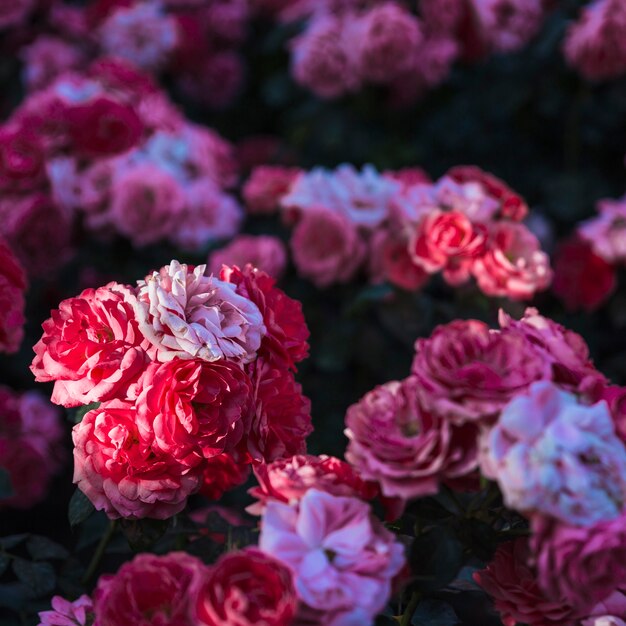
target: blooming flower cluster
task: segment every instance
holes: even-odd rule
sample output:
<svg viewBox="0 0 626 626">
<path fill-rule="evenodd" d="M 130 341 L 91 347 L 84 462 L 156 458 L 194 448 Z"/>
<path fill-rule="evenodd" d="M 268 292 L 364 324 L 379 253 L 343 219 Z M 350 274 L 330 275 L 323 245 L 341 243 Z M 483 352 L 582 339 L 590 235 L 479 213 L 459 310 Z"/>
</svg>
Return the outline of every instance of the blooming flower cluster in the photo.
<svg viewBox="0 0 626 626">
<path fill-rule="evenodd" d="M 61 463 L 61 441 L 63 432 L 60 411 L 49 402 L 43 395 L 36 391 L 18 393 L 7 387 L 0 386 L 0 471 L 7 472 L 13 494 L 5 499 L 0 499 L 0 508 L 6 506 L 20 508 L 28 508 L 38 503 L 46 496 L 50 480 L 59 468 Z"/>
<path fill-rule="evenodd" d="M 232 147 L 213 131 L 187 121 L 150 79 L 122 61 L 102 58 L 81 73 L 65 73 L 48 86 L 28 96 L 0 131 L 0 185 L 4 192 L 0 204 L 1 232 L 15 247 L 26 267 L 36 273 L 49 270 L 51 258 L 57 265 L 67 258 L 74 217 L 81 215 L 87 228 L 101 236 L 117 233 L 129 238 L 136 247 L 167 240 L 185 249 L 197 249 L 216 239 L 233 235 L 238 228 L 242 212 L 233 196 L 225 191 L 235 183 L 236 174 Z"/>
<path fill-rule="evenodd" d="M 473 60 L 494 53 L 510 52 L 520 49 L 537 33 L 547 13 L 541 0 L 425 0 L 419 3 L 419 15 L 412 13 L 404 3 L 389 1 L 374 3 L 352 0 L 342 2 L 302 0 L 294 3 L 258 2 L 262 9 L 284 21 L 306 18 L 305 30 L 290 42 L 292 75 L 296 81 L 322 98 L 334 98 L 359 90 L 366 84 L 382 85 L 388 88 L 391 103 L 408 104 L 429 89 L 443 82 L 457 59 Z"/>
<path fill-rule="evenodd" d="M 246 479 L 245 465 L 305 451 L 305 439 L 311 430 L 309 405 L 294 377 L 295 365 L 308 354 L 308 332 L 299 304 L 275 287 L 273 278 L 247 264 L 244 268 L 224 266 L 219 278 L 205 275 L 205 265 L 193 267 L 175 261 L 139 281 L 135 288 L 113 282 L 62 302 L 43 325 L 44 334 L 35 347 L 36 354 L 31 367 L 37 381 L 54 381 L 53 402 L 68 407 L 97 403 L 73 429 L 75 469 L 73 479 L 98 509 L 113 517 L 166 519 L 183 509 L 189 495 L 201 489 L 218 493 Z M 233 473 L 220 470 L 231 465 L 241 469 Z"/>
<path fill-rule="evenodd" d="M 292 225 L 291 247 L 294 262 L 299 273 L 320 287 L 350 281 L 361 268 L 366 268 L 372 282 L 388 281 L 404 289 L 418 290 L 435 274 L 440 274 L 449 285 L 460 286 L 474 277 L 480 289 L 487 295 L 526 300 L 550 284 L 551 272 L 547 255 L 541 250 L 539 241 L 522 222 L 528 211 L 525 202 L 502 181 L 476 167 L 455 167 L 433 184 L 420 169 L 379 173 L 370 165 L 359 171 L 350 165 L 343 165 L 334 170 L 316 168 L 307 172 L 266 166 L 255 169 L 245 186 L 243 194 L 251 213 L 266 213 L 280 206 L 286 222 Z"/>
<path fill-rule="evenodd" d="M 24 314 L 24 292 L 27 286 L 25 271 L 11 249 L 4 241 L 0 240 L 0 352 L 12 353 L 17 351 L 23 338 Z"/>
</svg>

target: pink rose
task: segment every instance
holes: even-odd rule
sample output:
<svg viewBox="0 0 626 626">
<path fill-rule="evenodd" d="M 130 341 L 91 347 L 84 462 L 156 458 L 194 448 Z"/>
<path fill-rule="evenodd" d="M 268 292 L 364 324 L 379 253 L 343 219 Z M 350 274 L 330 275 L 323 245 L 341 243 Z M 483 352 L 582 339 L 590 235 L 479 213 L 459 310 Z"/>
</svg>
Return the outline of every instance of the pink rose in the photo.
<svg viewBox="0 0 626 626">
<path fill-rule="evenodd" d="M 18 350 L 24 335 L 24 308 L 25 304 L 24 293 L 27 287 L 27 283 L 24 270 L 8 245 L 0 239 L 0 352 L 13 353 Z"/>
<path fill-rule="evenodd" d="M 305 212 L 293 231 L 290 244 L 295 265 L 299 273 L 310 280 L 319 288 L 325 288 L 334 283 L 344 283 L 350 280 L 358 269 L 364 256 L 365 247 L 354 225 L 345 217 L 324 208 L 310 209 Z"/>
<path fill-rule="evenodd" d="M 249 409 L 251 387 L 249 379 L 238 365 L 228 361 L 207 362 L 201 359 L 176 359 L 163 363 L 151 363 L 139 381 L 137 403 L 137 424 L 143 439 L 150 441 L 154 438 L 153 446 L 176 459 L 183 465 L 195 466 L 205 458 L 210 458 L 233 449 L 247 430 L 246 415 Z"/>
<path fill-rule="evenodd" d="M 362 624 L 369 623 L 385 605 L 391 594 L 391 580 L 404 566 L 404 550 L 393 534 L 371 515 L 370 506 L 357 498 L 336 496 L 310 488 L 296 506 L 269 500 L 262 520 L 259 548 L 281 561 L 293 571 L 298 596 L 303 603 L 312 609 L 326 613 L 359 616 Z M 328 623 L 332 620 L 323 620 L 319 623 Z"/>
<path fill-rule="evenodd" d="M 51 601 L 52 610 L 39 612 L 40 626 L 85 626 L 92 623 L 93 617 L 93 604 L 91 598 L 86 595 L 82 595 L 76 601 L 71 602 L 59 596 L 54 596 Z"/>
<path fill-rule="evenodd" d="M 135 382 L 142 372 L 147 362 L 146 343 L 133 312 L 137 305 L 134 294 L 126 287 L 113 282 L 101 288 L 84 290 L 79 297 L 64 300 L 43 325 L 44 334 L 34 348 L 35 356 L 30 368 L 38 382 L 56 381 L 51 400 L 66 407 L 77 406 L 124 396 L 130 384 Z"/>
<path fill-rule="evenodd" d="M 12 191 L 35 191 L 45 184 L 45 158 L 44 147 L 37 134 L 31 131 L 25 126 L 18 126 L 14 129 L 6 128 L 0 130 L 0 188 L 3 192 Z"/>
<path fill-rule="evenodd" d="M 254 548 L 249 548 L 242 551 L 228 553 L 222 556 L 214 566 L 209 569 L 200 584 L 194 603 L 194 611 L 195 623 L 201 626 L 288 626 L 293 622 L 297 606 L 297 598 L 291 570 L 278 560 Z"/>
<path fill-rule="evenodd" d="M 377 83 L 387 83 L 410 68 L 412 60 L 423 38 L 420 22 L 410 13 L 400 5 L 393 2 L 384 2 L 369 9 L 361 19 L 358 49 L 359 72 L 366 80 Z"/>
<path fill-rule="evenodd" d="M 530 299 L 537 291 L 545 290 L 550 284 L 552 277 L 548 256 L 541 250 L 538 239 L 522 224 L 510 222 L 497 222 L 491 225 L 486 252 L 474 261 L 472 271 L 481 290 L 489 296 L 507 297 L 516 300 Z"/>
<path fill-rule="evenodd" d="M 170 264 L 147 276 L 145 280 L 138 281 L 138 305 L 136 309 L 141 331 L 157 349 L 157 359 L 163 362 L 176 358 L 189 359 L 199 358 L 209 361 L 215 361 L 223 358 L 247 362 L 253 360 L 266 332 L 261 313 L 256 305 L 248 299 L 237 294 L 235 285 L 212 277 L 204 276 L 205 266 L 188 266 L 173 260 Z"/>
<path fill-rule="evenodd" d="M 495 426 L 483 435 L 480 457 L 481 469 L 484 475 L 498 482 L 507 506 L 528 515 L 537 512 L 551 516 L 569 524 L 586 526 L 618 516 L 626 499 L 626 448 L 616 435 L 612 419 L 605 402 L 600 402 L 591 406 L 582 405 L 574 395 L 562 391 L 550 381 L 542 381 L 531 385 L 526 394 L 519 394 L 503 409 Z"/>
<path fill-rule="evenodd" d="M 244 185 L 242 191 L 248 213 L 253 214 L 272 214 L 278 209 L 281 197 L 287 193 L 292 183 L 301 171 L 297 168 L 289 168 L 281 166 L 274 166 L 262 165 L 254 168 L 250 176 Z"/>
<path fill-rule="evenodd" d="M 195 622 L 189 616 L 191 599 L 190 588 L 196 585 L 205 574 L 206 569 L 200 560 L 183 552 L 172 552 L 166 555 L 138 554 L 133 560 L 122 565 L 115 575 L 101 575 L 93 595 L 94 609 L 96 616 L 96 624 L 112 626 L 194 626 Z"/>
<path fill-rule="evenodd" d="M 469 279 L 473 260 L 482 253 L 485 243 L 485 229 L 480 225 L 475 225 L 462 213 L 453 211 L 445 212 L 435 209 L 422 220 L 409 243 L 409 252 L 414 263 L 429 273 L 433 273 L 443 270 L 444 279 L 451 285 L 460 285 Z"/>
<path fill-rule="evenodd" d="M 475 320 L 462 321 L 458 320 L 437 328 L 428 339 L 417 339 L 412 371 L 418 382 L 417 393 L 420 403 L 426 410 L 457 423 L 485 420 L 496 416 L 499 412 L 512 398 L 526 390 L 533 382 L 550 378 L 550 366 L 525 336 L 513 333 L 491 330 L 482 322 Z"/>
<path fill-rule="evenodd" d="M 622 513 L 619 517 L 589 526 L 572 526 L 538 516 L 532 519 L 533 536 L 531 540 L 531 548 L 535 558 L 539 584 L 549 597 L 561 597 L 571 606 L 589 615 L 595 605 L 607 599 L 623 582 L 626 575 L 626 516 Z"/>
<path fill-rule="evenodd" d="M 473 576 L 475 581 L 491 596 L 504 626 L 515 626 L 521 623 L 531 626 L 577 626 L 580 614 L 571 607 L 565 598 L 547 596 L 538 585 L 536 574 L 530 566 L 531 556 L 527 538 L 520 538 L 500 545 L 491 561 L 485 569 L 475 572 Z"/>
<path fill-rule="evenodd" d="M 91 501 L 97 510 L 103 510 L 112 519 L 121 517 L 133 519 L 148 517 L 159 519 L 168 519 L 185 508 L 188 496 L 199 488 L 200 482 L 198 472 L 178 462 L 174 457 L 151 447 L 151 439 L 145 439 L 137 426 L 135 408 L 130 404 L 115 399 L 87 413 L 73 429 L 74 453 L 74 482 Z"/>
<path fill-rule="evenodd" d="M 265 236 L 239 235 L 228 245 L 211 253 L 207 264 L 208 270 L 211 274 L 218 275 L 223 265 L 236 265 L 243 268 L 247 263 L 264 271 L 272 277 L 281 278 L 285 270 L 287 262 L 286 248 L 280 239 L 272 236 Z"/>
<path fill-rule="evenodd" d="M 316 456 L 308 455 L 296 455 L 291 457 L 277 460 L 269 464 L 259 464 L 254 467 L 254 473 L 259 485 L 247 491 L 258 501 L 246 508 L 250 514 L 261 515 L 268 501 L 274 500 L 291 504 L 299 501 L 310 488 L 339 496 L 350 496 L 370 500 L 377 495 L 378 489 L 374 483 L 364 481 L 349 464 L 336 458 L 325 455 Z"/>
<path fill-rule="evenodd" d="M 29 15 L 35 8 L 37 4 L 36 0 L 12 0 L 8 2 L 3 2 L 0 6 L 0 29 L 4 29 L 10 27 L 16 27 L 21 26 L 23 22 L 25 22 Z"/>
<path fill-rule="evenodd" d="M 398 497 L 407 500 L 437 493 L 441 480 L 458 478 L 468 474 L 477 467 L 476 428 L 472 423 L 458 427 L 434 414 L 427 413 L 418 402 L 418 383 L 414 376 L 400 382 L 394 381 L 378 387 L 364 396 L 360 401 L 349 408 L 346 415 L 346 435 L 349 441 L 346 457 L 364 479 L 378 482 L 384 495 L 388 497 Z"/>
<path fill-rule="evenodd" d="M 598 216 L 584 222 L 578 227 L 578 233 L 591 244 L 595 252 L 607 262 L 613 264 L 621 263 L 626 261 L 626 196 L 618 200 L 606 199 L 597 202 Z"/>
</svg>

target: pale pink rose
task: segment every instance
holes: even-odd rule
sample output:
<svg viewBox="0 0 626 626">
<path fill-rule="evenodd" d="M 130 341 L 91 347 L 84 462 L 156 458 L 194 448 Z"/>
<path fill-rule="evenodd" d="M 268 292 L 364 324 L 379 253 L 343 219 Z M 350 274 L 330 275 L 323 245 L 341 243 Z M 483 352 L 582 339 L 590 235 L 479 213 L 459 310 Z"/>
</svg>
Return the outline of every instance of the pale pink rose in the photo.
<svg viewBox="0 0 626 626">
<path fill-rule="evenodd" d="M 235 285 L 204 275 L 206 265 L 190 266 L 174 261 L 138 282 L 138 303 L 136 310 L 141 330 L 146 337 L 157 349 L 157 360 L 164 362 L 176 358 L 189 359 L 198 358 L 209 361 L 215 361 L 224 358 L 246 362 L 253 360 L 266 332 L 262 315 L 257 306 L 248 299 L 237 294 Z"/>
<path fill-rule="evenodd" d="M 626 622 L 617 616 L 620 616 L 626 619 L 626 594 L 623 586 L 620 582 L 619 588 L 601 602 L 594 606 L 588 619 L 582 621 L 581 626 L 626 626 Z"/>
<path fill-rule="evenodd" d="M 625 621 L 619 617 L 606 615 L 607 616 L 593 617 L 582 621 L 582 626 L 626 626 L 626 621 Z"/>
<path fill-rule="evenodd" d="M 470 272 L 474 259 L 482 253 L 485 245 L 486 233 L 484 226 L 472 224 L 465 214 L 454 211 L 444 212 L 436 208 L 424 218 L 412 235 L 409 245 L 409 253 L 414 263 L 429 273 L 443 271 L 444 280 L 453 286 L 457 286 L 469 280 Z"/>
<path fill-rule="evenodd" d="M 183 218 L 185 198 L 181 185 L 165 170 L 150 163 L 132 164 L 123 162 L 118 164 L 119 174 L 115 176 L 111 190 L 111 199 L 109 211 L 109 219 L 119 232 L 129 238 L 135 245 L 140 247 L 158 242 L 168 236 Z"/>
<path fill-rule="evenodd" d="M 420 23 L 417 18 L 400 5 L 393 2 L 384 2 L 374 6 L 360 18 L 360 35 L 358 43 L 358 70 L 361 76 L 366 80 L 377 83 L 387 83 L 411 67 L 413 57 L 421 43 L 423 36 Z"/>
<path fill-rule="evenodd" d="M 253 214 L 272 214 L 278 209 L 281 198 L 287 194 L 292 184 L 300 173 L 299 168 L 289 168 L 281 166 L 272 166 L 262 165 L 254 168 L 242 189 L 242 193 L 248 213 Z"/>
<path fill-rule="evenodd" d="M 537 576 L 531 565 L 531 554 L 526 537 L 500 544 L 493 558 L 486 568 L 474 573 L 473 578 L 492 598 L 504 626 L 515 626 L 522 623 L 531 626 L 577 626 L 580 614 L 570 606 L 565 598 L 551 597 L 544 593 L 537 582 Z"/>
<path fill-rule="evenodd" d="M 354 224 L 342 215 L 323 208 L 311 208 L 305 212 L 293 231 L 290 243 L 294 263 L 300 275 L 309 279 L 319 288 L 324 288 L 336 283 L 345 283 L 355 275 L 364 257 L 365 247 Z"/>
<path fill-rule="evenodd" d="M 321 207 L 340 213 L 356 225 L 366 229 L 375 229 L 389 216 L 392 199 L 401 186 L 399 183 L 380 173 L 371 165 L 364 166 L 360 172 L 350 164 L 342 164 L 333 171 L 318 167 L 300 174 L 293 182 L 287 194 L 282 197 L 281 206 L 286 209 L 295 211 L 300 214 Z"/>
<path fill-rule="evenodd" d="M 25 22 L 28 16 L 34 9 L 37 5 L 37 0 L 3 0 L 0 4 L 0 29 L 20 26 L 22 22 Z"/>
<path fill-rule="evenodd" d="M 113 11 L 100 26 L 97 35 L 100 46 L 106 54 L 120 57 L 129 61 L 138 67 L 145 70 L 157 70 L 163 67 L 168 61 L 178 42 L 178 31 L 175 19 L 162 11 L 158 3 L 148 3 L 141 2 L 128 6 L 120 6 Z"/>
<path fill-rule="evenodd" d="M 416 343 L 416 354 L 411 370 L 418 382 L 417 392 L 420 402 L 426 410 L 447 418 L 456 423 L 485 421 L 495 417 L 510 400 L 527 389 L 533 382 L 550 379 L 551 367 L 527 338 L 519 334 L 490 330 L 486 324 L 477 320 L 457 321 L 437 327 L 429 338 L 418 339 Z"/>
<path fill-rule="evenodd" d="M 335 98 L 360 88 L 360 79 L 357 69 L 356 45 L 359 39 L 350 33 L 359 20 L 354 15 L 343 19 L 330 14 L 321 14 L 310 21 L 305 32 L 292 41 L 291 58 L 291 73 L 296 81 L 309 89 L 319 97 L 327 99 Z"/>
<path fill-rule="evenodd" d="M 185 507 L 188 497 L 200 487 L 201 478 L 198 472 L 180 463 L 169 454 L 156 451 L 142 435 L 137 425 L 134 405 L 116 400 L 112 400 L 87 413 L 73 429 L 74 455 L 74 482 L 91 501 L 97 510 L 103 510 L 112 519 L 123 517 L 131 519 L 146 518 L 167 519 L 178 513 Z"/>
<path fill-rule="evenodd" d="M 591 243 L 595 253 L 608 262 L 616 264 L 626 261 L 626 196 L 618 200 L 605 199 L 598 202 L 597 209 L 599 215 L 586 221 L 579 225 L 578 232 L 583 238 Z"/>
<path fill-rule="evenodd" d="M 550 381 L 542 381 L 531 385 L 526 394 L 520 394 L 504 407 L 495 426 L 483 434 L 481 442 L 480 463 L 483 475 L 498 482 L 507 506 L 528 515 L 537 512 L 551 516 L 569 524 L 586 526 L 617 517 L 626 501 L 626 449 L 615 433 L 614 425 L 606 403 L 602 401 L 592 406 L 582 405 L 574 395 L 563 391 Z"/>
<path fill-rule="evenodd" d="M 51 601 L 52 610 L 39 612 L 39 616 L 40 622 L 38 626 L 86 626 L 92 623 L 93 617 L 93 604 L 91 598 L 86 595 L 82 595 L 76 601 L 71 602 L 59 596 L 54 596 Z"/>
<path fill-rule="evenodd" d="M 533 516 L 532 523 L 531 549 L 533 553 L 540 585 L 548 597 L 560 597 L 583 614 L 590 615 L 597 604 L 607 600 L 623 582 L 626 575 L 626 518 L 623 512 L 619 517 L 584 527 L 568 525 L 542 516 Z"/>
<path fill-rule="evenodd" d="M 319 612 L 349 614 L 357 610 L 362 616 L 361 624 L 369 624 L 385 605 L 391 594 L 391 580 L 404 566 L 404 550 L 402 544 L 371 515 L 370 505 L 356 498 L 336 496 L 310 488 L 296 506 L 274 501 L 268 502 L 261 524 L 259 548 L 286 564 L 293 572 L 298 596 L 304 604 Z"/>
<path fill-rule="evenodd" d="M 43 325 L 44 335 L 34 347 L 35 355 L 30 368 L 38 382 L 55 382 L 51 401 L 68 407 L 77 406 L 124 396 L 130 384 L 135 383 L 147 363 L 147 345 L 135 317 L 136 299 L 131 289 L 113 282 L 96 290 L 90 289 L 84 290 L 79 297 L 64 300 Z"/>
<path fill-rule="evenodd" d="M 163 556 L 148 554 L 138 554 L 133 560 L 122 565 L 115 574 L 101 576 L 93 595 L 94 610 L 96 615 L 96 625 L 103 626 L 195 626 L 195 621 L 190 617 L 192 596 L 189 588 L 195 588 L 207 573 L 207 567 L 198 559 L 183 552 L 172 552 Z"/>
<path fill-rule="evenodd" d="M 547 254 L 541 250 L 539 241 L 523 224 L 503 221 L 491 224 L 486 252 L 473 263 L 472 272 L 481 290 L 489 296 L 506 297 L 515 300 L 529 299 L 538 291 L 548 288 L 552 279 L 552 272 Z"/>
<path fill-rule="evenodd" d="M 281 278 L 285 270 L 287 262 L 287 254 L 285 246 L 280 239 L 272 236 L 265 236 L 239 235 L 228 245 L 211 253 L 208 260 L 207 267 L 211 274 L 218 275 L 223 265 L 236 265 L 243 268 L 248 263 L 275 278 Z"/>
<path fill-rule="evenodd" d="M 212 241 L 233 237 L 238 231 L 242 221 L 243 213 L 241 208 L 233 196 L 224 192 L 212 181 L 205 179 L 199 179 L 193 182 L 186 183 L 182 186 L 185 196 L 186 205 L 182 213 L 179 217 L 170 234 L 170 240 L 179 247 L 191 251 L 199 251 Z"/>
<path fill-rule="evenodd" d="M 375 483 L 364 481 L 349 464 L 336 458 L 325 455 L 316 456 L 308 455 L 297 455 L 265 464 L 254 465 L 254 474 L 260 484 L 247 492 L 258 501 L 246 508 L 247 513 L 261 516 L 268 501 L 274 500 L 291 504 L 298 502 L 308 490 L 313 488 L 338 496 L 351 496 L 371 501 L 377 494 L 379 489 Z"/>
<path fill-rule="evenodd" d="M 594 0 L 583 7 L 579 20 L 570 26 L 564 42 L 563 49 L 566 61 L 587 79 L 597 81 L 612 79 L 626 73 L 626 42 L 623 35 L 626 28 L 626 7 L 622 0 Z"/>
<path fill-rule="evenodd" d="M 425 411 L 418 402 L 417 391 L 418 382 L 413 376 L 403 381 L 393 381 L 378 387 L 364 396 L 360 401 L 349 408 L 346 415 L 346 435 L 349 441 L 346 457 L 364 479 L 379 482 L 383 496 L 400 498 L 407 500 L 437 493 L 441 480 L 464 477 L 477 467 L 477 428 L 472 424 L 456 427 L 446 420 Z"/>
<path fill-rule="evenodd" d="M 138 384 L 136 405 L 137 409 L 137 424 L 143 438 L 152 442 L 154 447 L 172 456 L 185 465 L 196 466 L 206 458 L 212 458 L 224 452 L 230 452 L 241 439 L 248 428 L 247 420 L 251 391 L 251 382 L 239 365 L 228 361 L 209 362 L 199 359 L 175 359 L 162 364 L 154 363 L 149 365 Z"/>
<path fill-rule="evenodd" d="M 24 82 L 28 91 L 44 88 L 65 71 L 77 69 L 87 61 L 80 47 L 71 44 L 60 38 L 46 35 L 41 35 L 32 43 L 21 50 L 20 56 L 24 63 L 23 76 Z"/>
</svg>

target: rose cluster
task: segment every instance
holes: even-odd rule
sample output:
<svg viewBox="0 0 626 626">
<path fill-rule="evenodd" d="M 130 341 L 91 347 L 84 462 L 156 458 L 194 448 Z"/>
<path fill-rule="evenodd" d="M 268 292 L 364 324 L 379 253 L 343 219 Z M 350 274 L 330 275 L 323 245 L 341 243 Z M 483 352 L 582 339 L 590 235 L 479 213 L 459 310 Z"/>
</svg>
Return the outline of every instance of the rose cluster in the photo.
<svg viewBox="0 0 626 626">
<path fill-rule="evenodd" d="M 423 0 L 419 3 L 419 14 L 414 13 L 403 3 L 392 1 L 373 3 L 356 0 L 339 2 L 331 0 L 316 1 L 304 0 L 289 3 L 262 0 L 257 3 L 261 9 L 282 21 L 306 20 L 304 31 L 290 42 L 291 72 L 295 80 L 321 98 L 334 98 L 361 90 L 366 83 L 387 88 L 390 100 L 397 105 L 408 105 L 429 89 L 441 83 L 449 76 L 453 63 L 458 59 L 469 61 L 484 58 L 490 54 L 516 51 L 523 47 L 539 30 L 547 13 L 542 0 Z"/>
<path fill-rule="evenodd" d="M 351 280 L 360 269 L 365 269 L 373 283 L 387 281 L 409 291 L 423 287 L 433 274 L 441 274 L 446 283 L 455 287 L 466 283 L 473 277 L 486 295 L 526 300 L 549 286 L 552 276 L 547 255 L 542 251 L 539 241 L 522 222 L 528 211 L 526 203 L 502 181 L 476 167 L 468 166 L 455 167 L 434 183 L 418 168 L 380 174 L 373 166 L 365 166 L 360 172 L 350 165 L 343 165 L 334 170 L 315 168 L 309 172 L 279 167 L 262 166 L 255 169 L 243 189 L 243 195 L 250 213 L 268 213 L 280 206 L 285 221 L 292 226 L 291 245 L 293 259 L 298 272 L 321 288 Z"/>
<path fill-rule="evenodd" d="M 26 267 L 33 272 L 44 272 L 68 258 L 74 220 L 80 215 L 86 228 L 102 237 L 118 234 L 129 238 L 136 247 L 167 240 L 184 249 L 197 249 L 216 239 L 232 236 L 238 229 L 242 213 L 235 199 L 226 190 L 237 181 L 233 148 L 215 132 L 187 121 L 152 80 L 121 60 L 101 58 L 82 73 L 64 73 L 50 85 L 29 95 L 0 130 L 0 185 L 4 194 L 0 203 L 1 233 L 12 243 Z"/>
<path fill-rule="evenodd" d="M 308 332 L 299 303 L 287 297 L 267 274 L 250 266 L 223 267 L 219 277 L 205 274 L 205 265 L 193 267 L 174 261 L 130 287 L 113 282 L 97 289 L 86 289 L 77 297 L 63 301 L 43 325 L 43 336 L 36 346 L 31 368 L 38 382 L 55 382 L 51 401 L 69 408 L 96 403 L 74 428 L 74 481 L 98 509 L 112 517 L 165 519 L 181 511 L 192 493 L 218 494 L 246 480 L 248 464 L 304 452 L 306 436 L 311 432 L 310 404 L 294 377 L 297 363 L 308 354 Z"/>
<path fill-rule="evenodd" d="M 62 458 L 61 447 L 63 431 L 60 411 L 49 402 L 43 395 L 36 391 L 18 393 L 8 387 L 0 386 L 0 472 L 7 472 L 12 494 L 8 498 L 0 499 L 0 507 L 30 508 L 46 497 L 51 478 L 60 467 Z"/>
<path fill-rule="evenodd" d="M 24 293 L 27 287 L 27 283 L 25 271 L 9 246 L 0 239 L 0 352 L 13 353 L 18 350 L 23 338 L 24 332 L 23 327 L 25 322 L 24 313 Z"/>
</svg>

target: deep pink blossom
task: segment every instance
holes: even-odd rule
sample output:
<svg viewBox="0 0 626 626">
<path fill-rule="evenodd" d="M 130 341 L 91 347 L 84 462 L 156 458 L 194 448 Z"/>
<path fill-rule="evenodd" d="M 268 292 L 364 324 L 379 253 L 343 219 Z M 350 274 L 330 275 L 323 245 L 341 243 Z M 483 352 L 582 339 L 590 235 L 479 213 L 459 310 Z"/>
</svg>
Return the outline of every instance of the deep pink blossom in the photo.
<svg viewBox="0 0 626 626">
<path fill-rule="evenodd" d="M 281 166 L 272 166 L 262 165 L 254 168 L 243 187 L 242 192 L 246 205 L 247 211 L 252 214 L 270 214 L 275 212 L 279 207 L 280 200 L 288 191 L 292 183 L 301 171 L 297 168 L 289 168 Z"/>
<path fill-rule="evenodd" d="M 257 268 L 278 279 L 281 278 L 286 268 L 287 260 L 287 251 L 281 240 L 276 237 L 263 235 L 258 236 L 246 235 L 239 235 L 228 245 L 211 253 L 207 264 L 208 270 L 211 274 L 218 275 L 223 265 L 236 265 L 243 268 L 248 263 Z"/>
<path fill-rule="evenodd" d="M 25 302 L 24 293 L 27 287 L 27 282 L 25 272 L 20 263 L 8 245 L 0 239 L 0 352 L 13 353 L 18 350 L 24 335 L 24 310 Z"/>
<path fill-rule="evenodd" d="M 40 626 L 87 626 L 92 623 L 93 613 L 93 604 L 91 599 L 88 595 L 83 595 L 75 601 L 71 602 L 59 596 L 54 596 L 51 601 L 52 610 L 46 611 L 39 612 Z"/>
</svg>

